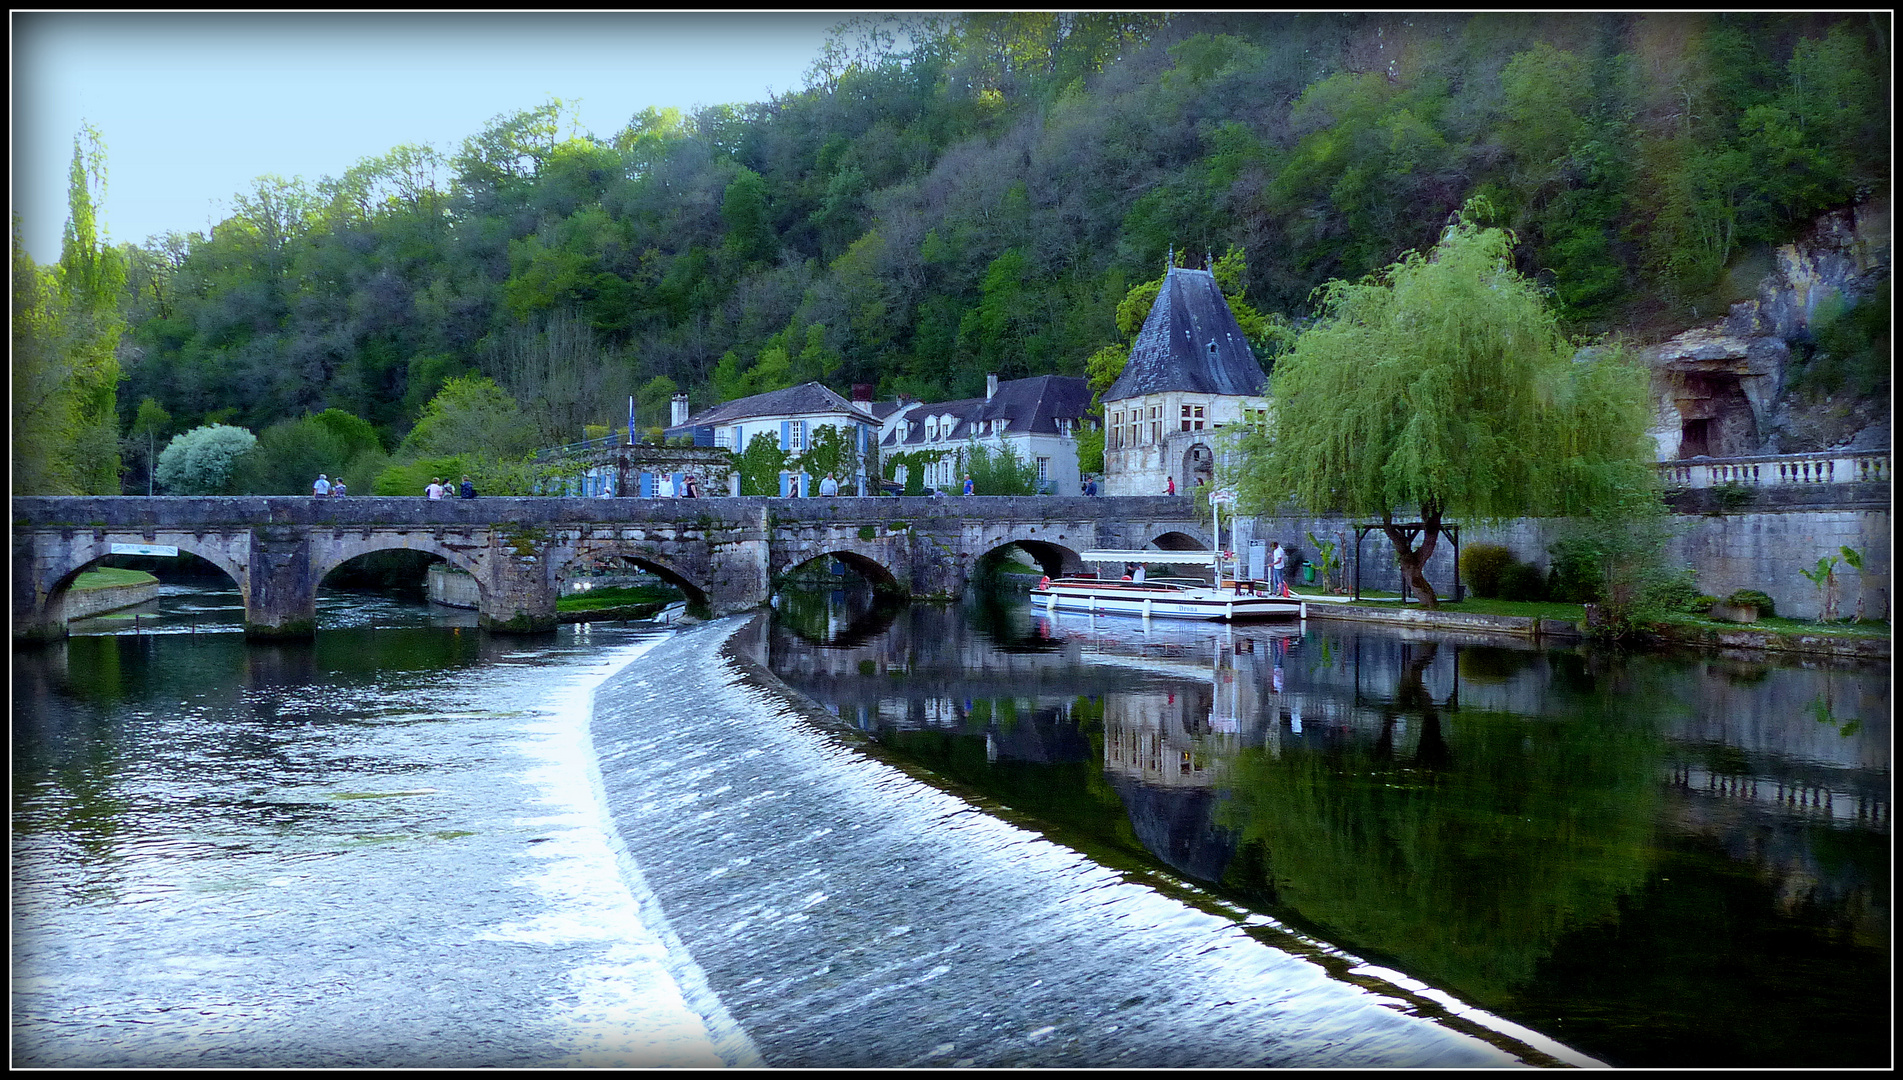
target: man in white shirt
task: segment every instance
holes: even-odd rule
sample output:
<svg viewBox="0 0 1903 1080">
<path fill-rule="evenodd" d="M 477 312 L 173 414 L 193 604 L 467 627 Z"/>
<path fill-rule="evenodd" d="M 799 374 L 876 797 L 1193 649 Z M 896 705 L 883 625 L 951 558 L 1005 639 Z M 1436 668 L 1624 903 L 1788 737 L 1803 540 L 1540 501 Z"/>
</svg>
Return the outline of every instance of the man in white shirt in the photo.
<svg viewBox="0 0 1903 1080">
<path fill-rule="evenodd" d="M 675 496 L 674 484 L 671 474 L 662 474 L 658 480 L 656 491 L 657 497 L 671 498 Z"/>
<path fill-rule="evenodd" d="M 331 486 L 327 478 L 327 474 L 321 474 L 313 484 L 312 491 L 313 497 L 326 497 L 329 495 Z"/>
<path fill-rule="evenodd" d="M 821 482 L 819 492 L 821 496 L 837 496 L 839 492 L 839 484 L 833 473 L 829 473 Z"/>
<path fill-rule="evenodd" d="M 1285 553 L 1280 543 L 1276 542 L 1271 550 L 1270 569 L 1270 596 L 1282 596 L 1284 588 L 1284 573 L 1286 562 Z"/>
</svg>

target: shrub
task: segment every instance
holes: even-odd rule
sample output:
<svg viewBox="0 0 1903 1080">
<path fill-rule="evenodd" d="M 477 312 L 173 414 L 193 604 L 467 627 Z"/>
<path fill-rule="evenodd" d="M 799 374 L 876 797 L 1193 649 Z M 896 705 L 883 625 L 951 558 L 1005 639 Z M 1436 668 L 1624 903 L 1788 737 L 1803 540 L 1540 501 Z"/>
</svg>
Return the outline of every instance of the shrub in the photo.
<svg viewBox="0 0 1903 1080">
<path fill-rule="evenodd" d="M 1528 563 L 1514 561 L 1500 573 L 1498 599 L 1535 602 L 1545 601 L 1548 597 L 1546 580 L 1538 568 Z"/>
<path fill-rule="evenodd" d="M 1502 574 L 1515 563 L 1512 553 L 1505 547 L 1493 544 L 1472 544 L 1461 553 L 1459 565 L 1462 576 L 1475 596 L 1481 598 L 1501 598 Z"/>
<path fill-rule="evenodd" d="M 1736 606 L 1750 605 L 1756 607 L 1761 617 L 1775 617 L 1775 604 L 1771 597 L 1759 590 L 1738 589 L 1725 598 L 1726 603 Z"/>
<path fill-rule="evenodd" d="M 1711 598 L 1703 596 L 1698 586 L 1694 569 L 1686 568 L 1677 574 L 1649 583 L 1645 590 L 1645 607 L 1658 611 L 1677 613 L 1698 614 L 1708 610 Z"/>
<path fill-rule="evenodd" d="M 159 455 L 156 470 L 156 484 L 168 494 L 201 496 L 227 494 L 241 459 L 257 446 L 257 438 L 247 429 L 221 424 L 209 424 L 183 433 L 173 438 Z"/>
</svg>

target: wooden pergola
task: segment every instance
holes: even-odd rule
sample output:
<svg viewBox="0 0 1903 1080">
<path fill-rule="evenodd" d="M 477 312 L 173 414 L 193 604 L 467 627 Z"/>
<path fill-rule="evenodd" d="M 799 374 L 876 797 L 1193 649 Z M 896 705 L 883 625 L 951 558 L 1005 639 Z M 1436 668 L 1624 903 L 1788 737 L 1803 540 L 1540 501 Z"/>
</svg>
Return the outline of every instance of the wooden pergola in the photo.
<svg viewBox="0 0 1903 1080">
<path fill-rule="evenodd" d="M 1362 542 L 1367 532 L 1389 528 L 1386 523 L 1357 523 L 1354 581 L 1354 600 L 1361 600 L 1361 552 Z M 1457 601 L 1462 598 L 1462 587 L 1459 574 L 1459 524 L 1442 523 L 1437 530 L 1448 535 L 1453 545 L 1454 578 L 1452 600 Z M 1425 522 L 1413 522 L 1392 526 L 1402 531 L 1411 547 L 1418 535 L 1428 527 Z M 1404 605 L 1409 602 L 1409 592 L 1404 581 L 1400 599 Z"/>
</svg>

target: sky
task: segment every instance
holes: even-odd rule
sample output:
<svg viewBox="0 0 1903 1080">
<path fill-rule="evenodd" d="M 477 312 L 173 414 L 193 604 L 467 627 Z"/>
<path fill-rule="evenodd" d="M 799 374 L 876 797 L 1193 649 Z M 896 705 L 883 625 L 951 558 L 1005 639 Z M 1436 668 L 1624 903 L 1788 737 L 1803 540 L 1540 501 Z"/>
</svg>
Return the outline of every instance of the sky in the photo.
<svg viewBox="0 0 1903 1080">
<path fill-rule="evenodd" d="M 99 130 L 105 148 L 108 184 L 101 217 L 112 242 L 137 242 L 172 231 L 201 232 L 229 213 L 233 196 L 267 173 L 316 183 L 403 143 L 430 144 L 449 157 L 496 116 L 538 106 L 555 96 L 576 107 L 580 131 L 610 139 L 640 109 L 754 102 L 799 89 L 830 28 L 849 16 L 839 13 L 302 13 L 298 14 L 25 12 L 11 13 L 12 107 L 11 195 L 29 253 L 42 265 L 58 260 L 74 137 L 84 122 Z"/>
</svg>

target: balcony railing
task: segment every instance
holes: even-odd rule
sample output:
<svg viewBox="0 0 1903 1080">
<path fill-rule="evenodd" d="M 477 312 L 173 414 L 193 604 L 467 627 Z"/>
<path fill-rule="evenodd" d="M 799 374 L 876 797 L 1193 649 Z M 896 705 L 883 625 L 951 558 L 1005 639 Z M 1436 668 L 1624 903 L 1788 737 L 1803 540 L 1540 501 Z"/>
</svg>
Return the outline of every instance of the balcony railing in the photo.
<svg viewBox="0 0 1903 1080">
<path fill-rule="evenodd" d="M 1890 450 L 1871 451 L 1830 451 L 1821 453 L 1725 458 L 1694 458 L 1659 463 L 1659 468 L 1669 488 L 1694 489 L 1730 485 L 1753 486 L 1837 484 L 1848 483 L 1889 483 L 1891 479 Z"/>
</svg>

